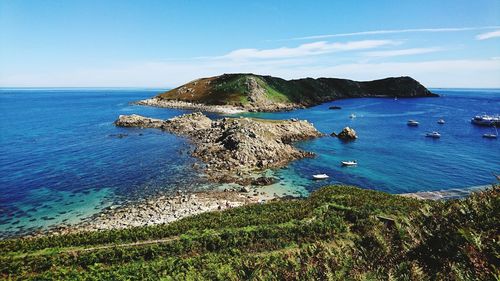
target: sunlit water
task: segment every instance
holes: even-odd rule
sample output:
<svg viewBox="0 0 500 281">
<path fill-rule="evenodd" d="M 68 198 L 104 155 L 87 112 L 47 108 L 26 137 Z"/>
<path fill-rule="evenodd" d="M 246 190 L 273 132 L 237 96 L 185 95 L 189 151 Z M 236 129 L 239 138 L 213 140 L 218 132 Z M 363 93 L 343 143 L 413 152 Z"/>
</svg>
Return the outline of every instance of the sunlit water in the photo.
<svg viewBox="0 0 500 281">
<path fill-rule="evenodd" d="M 64 223 L 75 223 L 113 204 L 179 189 L 192 189 L 206 186 L 203 174 L 191 167 L 197 160 L 189 156 L 190 144 L 184 139 L 158 130 L 117 128 L 112 123 L 119 114 L 138 114 L 159 118 L 169 118 L 189 111 L 129 105 L 128 102 L 154 96 L 159 90 L 105 89 L 1 89 L 0 94 L 0 237 L 15 232 L 24 232 Z M 442 97 L 392 100 L 376 98 L 342 100 L 302 110 L 278 113 L 251 113 L 244 116 L 277 119 L 296 118 L 309 120 L 323 133 L 339 132 L 344 126 L 354 127 L 360 138 L 353 142 L 345 143 L 329 136 L 297 144 L 303 149 L 316 152 L 317 158 L 297 161 L 273 174 L 282 180 L 272 188 L 287 190 L 289 194 L 302 195 L 328 183 L 345 183 L 395 193 L 453 189 L 494 183 L 493 173 L 500 173 L 500 140 L 484 139 L 482 133 L 491 133 L 493 129 L 473 126 L 469 120 L 473 115 L 483 112 L 500 113 L 500 90 L 436 90 Z M 311 174 L 326 173 L 331 179 L 324 181 L 311 181 Z M 358 160 L 358 167 L 346 168 L 339 166 L 342 160 Z M 437 130 L 443 135 L 440 139 L 425 138 L 425 132 Z M 406 126 L 407 119 L 417 119 L 421 125 L 415 128 Z M 328 110 L 332 104 L 341 106 L 343 110 Z M 439 125 L 435 122 L 441 117 L 447 124 Z M 348 116 L 353 113 L 358 117 L 353 119 Z"/>
</svg>

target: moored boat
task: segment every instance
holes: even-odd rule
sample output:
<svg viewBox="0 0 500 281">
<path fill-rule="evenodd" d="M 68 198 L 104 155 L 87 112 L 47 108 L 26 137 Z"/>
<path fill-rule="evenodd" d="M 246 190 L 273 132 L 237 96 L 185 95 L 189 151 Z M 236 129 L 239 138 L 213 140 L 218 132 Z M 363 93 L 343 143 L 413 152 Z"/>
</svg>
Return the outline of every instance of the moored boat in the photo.
<svg viewBox="0 0 500 281">
<path fill-rule="evenodd" d="M 415 120 L 408 120 L 407 125 L 410 126 L 418 126 L 419 124 L 419 122 Z"/>
<path fill-rule="evenodd" d="M 493 134 L 494 133 L 489 133 L 483 134 L 483 138 L 487 138 L 496 139 L 498 136 L 498 132 L 496 128 L 497 127 L 493 127 L 495 128 L 495 133 Z"/>
<path fill-rule="evenodd" d="M 500 115 L 491 116 L 486 114 L 482 114 L 484 115 L 477 115 L 471 119 L 471 123 L 482 126 L 495 126 L 500 125 Z"/>
<path fill-rule="evenodd" d="M 325 179 L 329 178 L 329 176 L 325 174 L 316 174 L 312 176 L 314 180 L 315 179 L 317 180 L 321 179 Z"/>
<path fill-rule="evenodd" d="M 441 136 L 441 134 L 439 132 L 435 131 L 427 133 L 426 132 L 426 137 L 435 138 L 440 138 Z"/>
<path fill-rule="evenodd" d="M 445 124 L 445 120 L 444 119 L 440 119 L 436 122 L 439 124 Z"/>
<path fill-rule="evenodd" d="M 483 134 L 483 138 L 489 138 L 496 139 L 497 137 L 497 135 L 495 134 Z"/>
<path fill-rule="evenodd" d="M 341 161 L 342 166 L 355 166 L 357 165 L 357 161 L 355 160 L 351 161 Z"/>
</svg>

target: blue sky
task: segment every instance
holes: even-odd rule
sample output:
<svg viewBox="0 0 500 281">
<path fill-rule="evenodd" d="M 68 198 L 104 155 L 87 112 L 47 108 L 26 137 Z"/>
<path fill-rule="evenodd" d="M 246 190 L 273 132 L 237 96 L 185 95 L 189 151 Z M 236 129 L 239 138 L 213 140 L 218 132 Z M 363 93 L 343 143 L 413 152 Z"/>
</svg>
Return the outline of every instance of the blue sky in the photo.
<svg viewBox="0 0 500 281">
<path fill-rule="evenodd" d="M 500 87 L 500 1 L 224 1 L 24 1 L 1 0 L 0 8 L 0 86 L 55 87 L 172 87 L 196 78 L 234 72 L 249 72 L 278 76 L 288 79 L 306 77 L 336 77 L 364 80 L 406 75 L 412 76 L 428 87 Z"/>
</svg>

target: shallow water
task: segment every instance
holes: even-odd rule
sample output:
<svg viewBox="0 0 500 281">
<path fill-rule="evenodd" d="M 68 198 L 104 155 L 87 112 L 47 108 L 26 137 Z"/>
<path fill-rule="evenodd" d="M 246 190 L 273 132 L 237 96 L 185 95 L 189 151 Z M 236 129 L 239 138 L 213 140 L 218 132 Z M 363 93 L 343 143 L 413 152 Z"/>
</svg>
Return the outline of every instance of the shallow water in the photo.
<svg viewBox="0 0 500 281">
<path fill-rule="evenodd" d="M 177 189 L 190 189 L 206 187 L 203 175 L 191 167 L 196 160 L 189 156 L 190 146 L 185 139 L 158 130 L 116 128 L 112 123 L 119 114 L 138 114 L 160 118 L 169 118 L 189 111 L 128 105 L 130 101 L 151 97 L 160 90 L 150 89 L 0 89 L 0 96 L 0 193 L 0 236 L 65 223 L 74 223 L 101 210 L 109 205 Z M 500 145 L 498 140 L 483 139 L 481 135 L 492 130 L 471 125 L 469 121 L 473 115 L 483 112 L 500 113 L 500 90 L 439 90 L 440 98 L 401 99 L 397 101 L 382 98 L 341 100 L 307 109 L 280 113 L 252 113 L 245 116 L 279 119 L 295 117 L 309 120 L 324 133 L 338 132 L 345 126 L 352 126 L 358 133 L 360 139 L 346 144 L 329 136 L 297 144 L 302 148 L 317 153 L 317 158 L 297 161 L 274 173 L 281 181 L 266 189 L 283 194 L 303 195 L 327 183 L 344 183 L 396 193 L 453 189 L 494 183 L 493 173 L 500 173 Z M 443 134 L 440 140 L 424 138 L 425 131 L 438 130 Z M 339 161 L 356 159 L 360 165 L 354 168 L 342 168 Z M 311 174 L 326 173 L 332 177 L 325 181 L 311 181 Z M 415 128 L 405 126 L 408 119 L 417 119 L 421 125 Z M 343 110 L 327 110 L 333 104 L 341 106 Z M 438 118 L 445 118 L 446 124 L 439 126 L 436 122 Z M 347 118 L 353 112 L 358 118 Z"/>
</svg>

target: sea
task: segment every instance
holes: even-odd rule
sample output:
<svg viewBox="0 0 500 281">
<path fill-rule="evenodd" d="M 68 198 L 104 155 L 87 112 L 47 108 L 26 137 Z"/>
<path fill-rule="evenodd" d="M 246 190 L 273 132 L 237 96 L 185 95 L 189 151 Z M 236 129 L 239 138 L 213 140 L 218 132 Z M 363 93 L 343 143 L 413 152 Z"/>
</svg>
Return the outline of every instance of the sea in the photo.
<svg viewBox="0 0 500 281">
<path fill-rule="evenodd" d="M 193 165 L 199 161 L 189 155 L 193 148 L 187 139 L 154 129 L 120 128 L 112 124 L 120 114 L 135 114 L 164 119 L 191 112 L 189 110 L 169 109 L 132 105 L 130 102 L 154 96 L 164 89 L 72 88 L 0 88 L 0 238 L 43 230 L 62 224 L 75 224 L 109 207 L 169 193 L 221 187 L 207 182 L 205 176 Z M 496 182 L 494 174 L 500 174 L 500 140 L 482 138 L 484 133 L 494 133 L 494 128 L 474 126 L 470 122 L 471 117 L 481 113 L 500 114 L 500 89 L 430 89 L 441 96 L 436 98 L 363 98 L 339 100 L 305 109 L 274 113 L 246 113 L 235 116 L 275 119 L 303 118 L 313 123 L 326 136 L 313 140 L 296 143 L 302 150 L 315 152 L 316 158 L 295 161 L 284 168 L 266 172 L 280 181 L 268 188 L 285 195 L 306 196 L 317 188 L 329 184 L 347 184 L 397 194 L 401 193 L 462 191 L 486 187 Z M 333 132 L 339 133 L 346 126 L 354 128 L 360 138 L 346 143 L 329 135 Z M 313 181 L 312 174 L 324 173 L 330 176 L 327 180 Z M 357 167 L 342 167 L 340 161 L 357 160 Z M 424 137 L 429 131 L 439 131 L 442 136 L 438 139 Z M 418 127 L 410 127 L 405 124 L 411 118 L 421 123 Z M 340 106 L 341 110 L 329 110 L 331 105 Z M 213 113 L 206 113 L 212 118 L 223 117 Z M 438 124 L 437 119 L 444 119 L 446 124 Z"/>
</svg>

